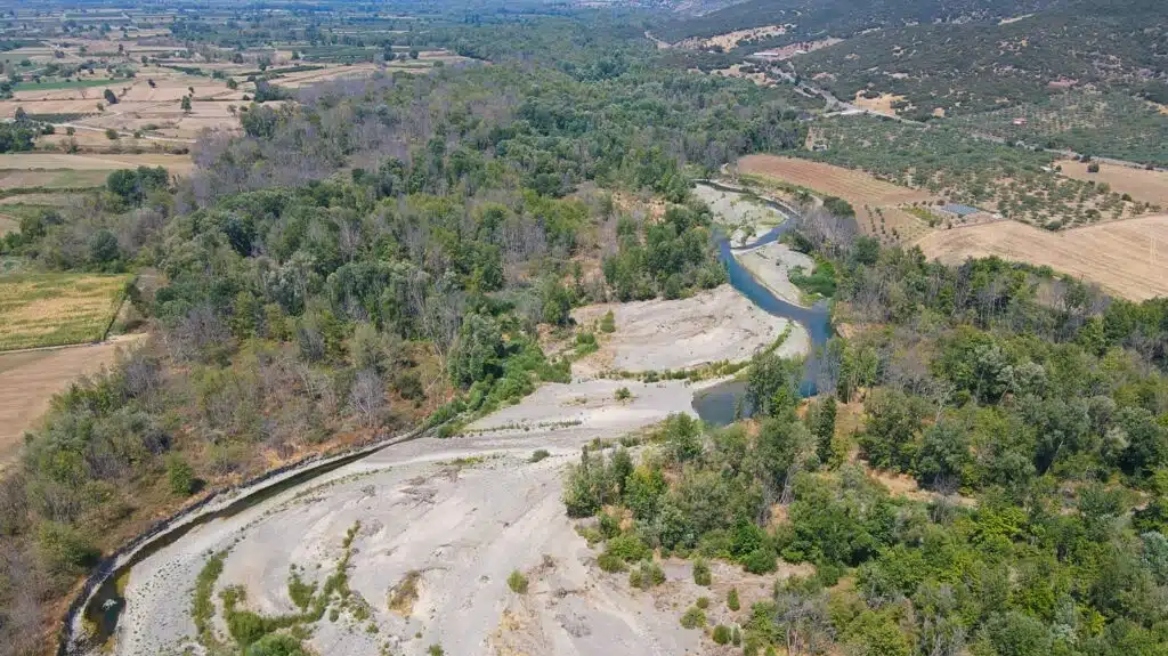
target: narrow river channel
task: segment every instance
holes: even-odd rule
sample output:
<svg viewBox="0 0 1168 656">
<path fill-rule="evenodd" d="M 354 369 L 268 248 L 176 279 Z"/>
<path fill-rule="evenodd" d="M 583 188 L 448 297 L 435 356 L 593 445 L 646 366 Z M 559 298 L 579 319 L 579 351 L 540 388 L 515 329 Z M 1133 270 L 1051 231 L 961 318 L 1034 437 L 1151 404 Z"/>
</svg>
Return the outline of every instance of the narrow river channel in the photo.
<svg viewBox="0 0 1168 656">
<path fill-rule="evenodd" d="M 805 397 L 815 394 L 818 369 L 817 353 L 831 336 L 830 312 L 826 302 L 822 301 L 810 308 L 802 307 L 779 298 L 751 274 L 734 256 L 734 251 L 745 251 L 777 241 L 785 233 L 795 228 L 791 209 L 767 199 L 759 199 L 763 203 L 788 218 L 753 242 L 740 248 L 732 248 L 724 234 L 718 238 L 719 258 L 727 268 L 730 285 L 761 309 L 772 315 L 796 321 L 805 327 L 810 337 L 812 352 L 807 356 L 800 391 Z M 740 412 L 745 415 L 750 415 L 750 408 L 739 406 L 745 395 L 746 387 L 745 382 L 734 380 L 711 387 L 696 394 L 693 403 L 694 410 L 705 422 L 720 426 L 732 423 Z M 700 183 L 720 191 L 738 193 L 738 189 L 714 183 Z"/>
</svg>

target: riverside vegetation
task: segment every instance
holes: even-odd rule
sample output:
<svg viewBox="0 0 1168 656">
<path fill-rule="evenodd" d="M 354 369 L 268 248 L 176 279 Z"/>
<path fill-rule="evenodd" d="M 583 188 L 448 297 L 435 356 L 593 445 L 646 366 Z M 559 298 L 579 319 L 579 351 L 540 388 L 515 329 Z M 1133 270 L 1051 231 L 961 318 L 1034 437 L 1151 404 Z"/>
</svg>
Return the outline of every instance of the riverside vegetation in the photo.
<svg viewBox="0 0 1168 656">
<path fill-rule="evenodd" d="M 694 558 L 694 581 L 710 585 L 709 559 L 724 559 L 760 576 L 775 572 L 782 562 L 812 564 L 814 575 L 779 579 L 770 598 L 734 614 L 745 653 L 920 655 L 1161 654 L 1168 646 L 1168 496 L 1168 445 L 1164 340 L 1168 304 L 1160 300 L 1138 304 L 1108 300 L 1076 282 L 991 258 L 953 268 L 927 263 L 917 250 L 878 249 L 861 237 L 861 245 L 835 242 L 819 249 L 836 264 L 838 318 L 865 323 L 850 339 L 831 339 L 822 357 L 819 397 L 799 399 L 800 369 L 769 354 L 758 357 L 750 370 L 747 397 L 758 413 L 751 421 L 711 430 L 682 414 L 667 420 L 642 452 L 585 450 L 564 486 L 566 511 L 572 517 L 596 517 L 580 529 L 601 551 L 597 564 L 609 571 L 648 567 L 657 554 Z M 909 475 L 921 489 L 920 495 L 892 494 L 873 471 Z M 686 628 L 702 628 L 706 614 L 696 605 L 679 619 Z M 725 626 L 710 633 L 718 645 L 730 641 L 734 632 Z M 737 590 L 726 604 L 739 606 Z"/>
</svg>

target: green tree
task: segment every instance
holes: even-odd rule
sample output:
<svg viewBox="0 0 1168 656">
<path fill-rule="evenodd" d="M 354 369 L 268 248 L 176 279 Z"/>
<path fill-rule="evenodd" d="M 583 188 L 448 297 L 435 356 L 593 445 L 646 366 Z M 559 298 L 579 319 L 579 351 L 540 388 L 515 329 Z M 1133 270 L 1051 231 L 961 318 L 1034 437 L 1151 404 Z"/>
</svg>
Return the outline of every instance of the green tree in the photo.
<svg viewBox="0 0 1168 656">
<path fill-rule="evenodd" d="M 465 317 L 456 342 L 449 359 L 448 366 L 452 380 L 459 386 L 468 387 L 476 382 L 498 377 L 501 373 L 501 360 L 504 355 L 504 346 L 501 329 L 496 321 L 491 317 L 478 314 L 472 314 Z"/>
<path fill-rule="evenodd" d="M 192 467 L 180 456 L 176 454 L 171 456 L 167 460 L 167 475 L 170 488 L 175 495 L 182 496 L 188 496 L 194 492 L 196 481 Z"/>
</svg>

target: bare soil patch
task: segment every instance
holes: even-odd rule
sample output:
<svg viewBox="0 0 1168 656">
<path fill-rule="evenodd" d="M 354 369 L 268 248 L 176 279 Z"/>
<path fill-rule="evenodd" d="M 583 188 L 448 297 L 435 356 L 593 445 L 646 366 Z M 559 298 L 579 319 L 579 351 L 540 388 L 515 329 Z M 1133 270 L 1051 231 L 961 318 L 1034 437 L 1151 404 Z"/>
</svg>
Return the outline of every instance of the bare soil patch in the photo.
<svg viewBox="0 0 1168 656">
<path fill-rule="evenodd" d="M 1091 226 L 1055 233 L 1011 221 L 933 232 L 917 242 L 927 256 L 948 263 L 958 263 L 970 258 L 991 256 L 1043 266 L 1096 283 L 1113 294 L 1137 301 L 1159 296 L 1168 296 L 1168 215 L 1158 215 Z"/>
</svg>

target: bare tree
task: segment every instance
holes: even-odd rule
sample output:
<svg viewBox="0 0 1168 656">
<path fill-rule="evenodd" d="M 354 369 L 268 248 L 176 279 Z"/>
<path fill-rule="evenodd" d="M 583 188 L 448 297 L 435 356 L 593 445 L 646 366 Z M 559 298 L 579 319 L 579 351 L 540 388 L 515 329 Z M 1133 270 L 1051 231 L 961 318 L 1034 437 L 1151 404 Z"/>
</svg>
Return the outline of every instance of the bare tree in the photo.
<svg viewBox="0 0 1168 656">
<path fill-rule="evenodd" d="M 374 369 L 363 369 L 357 375 L 350 391 L 349 405 L 361 425 L 368 428 L 376 427 L 380 423 L 387 405 L 385 394 L 385 386 L 379 374 Z"/>
</svg>

